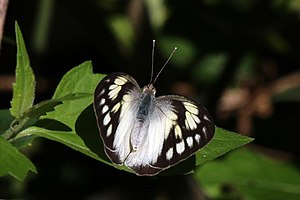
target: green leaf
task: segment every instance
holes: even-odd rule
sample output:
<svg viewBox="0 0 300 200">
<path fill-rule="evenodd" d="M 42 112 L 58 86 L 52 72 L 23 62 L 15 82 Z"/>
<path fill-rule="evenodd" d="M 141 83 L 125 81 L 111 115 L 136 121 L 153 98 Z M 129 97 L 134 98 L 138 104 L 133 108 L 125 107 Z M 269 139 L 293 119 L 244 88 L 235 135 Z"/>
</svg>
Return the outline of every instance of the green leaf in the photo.
<svg viewBox="0 0 300 200">
<path fill-rule="evenodd" d="M 74 100 L 85 97 L 89 94 L 71 94 L 62 98 L 56 99 L 46 100 L 39 103 L 31 107 L 20 115 L 19 118 L 13 120 L 11 124 L 9 129 L 5 131 L 5 132 L 2 136 L 6 139 L 8 139 L 15 136 L 22 130 L 28 127 L 33 125 L 41 116 L 46 114 L 46 113 L 54 110 L 55 106 L 56 106 L 63 103 L 63 101 L 70 100 Z M 12 140 L 21 139 L 18 137 L 14 137 L 16 138 L 12 138 Z M 24 146 L 24 142 L 22 142 L 22 146 Z M 30 140 L 26 140 L 24 141 L 28 141 Z"/>
<path fill-rule="evenodd" d="M 245 145 L 253 141 L 255 139 L 245 136 L 217 127 L 216 128 L 215 134 L 213 138 L 209 143 L 196 153 L 196 161 L 195 165 L 197 166 L 202 164 L 210 160 L 212 160 L 222 155 L 223 155 L 232 150 Z"/>
<path fill-rule="evenodd" d="M 54 94 L 53 99 L 58 99 L 66 96 L 72 94 L 80 94 L 84 93 L 86 94 L 85 98 L 81 98 L 75 101 L 69 101 L 61 105 L 57 106 L 54 112 L 47 113 L 45 118 L 52 119 L 56 120 L 68 126 L 73 130 L 75 130 L 75 123 L 77 119 L 81 112 L 93 102 L 93 94 L 97 84 L 99 83 L 103 75 L 97 74 L 93 74 L 91 62 L 84 62 L 84 63 L 74 68 L 65 74 L 58 86 Z"/>
<path fill-rule="evenodd" d="M 0 135 L 2 135 L 5 131 L 9 129 L 10 125 L 13 120 L 13 117 L 11 115 L 9 110 L 7 109 L 2 109 L 4 110 L 0 110 Z"/>
<path fill-rule="evenodd" d="M 24 112 L 22 116 L 22 118 L 26 118 L 27 117 L 33 119 L 37 119 L 46 114 L 47 112 L 54 111 L 54 108 L 58 105 L 62 104 L 64 101 L 68 101 L 75 100 L 82 98 L 88 97 L 91 95 L 88 93 L 79 93 L 75 94 L 69 94 L 63 97 L 59 98 L 55 98 L 50 100 L 46 100 L 39 103 L 33 106 L 29 109 Z"/>
<path fill-rule="evenodd" d="M 10 175 L 20 180 L 24 180 L 24 179 L 29 170 L 30 171 L 37 173 L 36 169 L 32 162 L 25 156 L 21 153 L 19 152 L 17 148 L 13 146 L 0 136 L 0 176 Z"/>
<path fill-rule="evenodd" d="M 196 172 L 195 177 L 199 183 L 208 195 L 210 199 L 265 199 L 263 200 L 272 199 L 300 199 L 300 171 L 291 163 L 273 160 L 254 151 L 243 148 L 226 155 L 225 159 L 215 160 L 204 165 Z"/>
<path fill-rule="evenodd" d="M 32 135 L 34 135 L 46 138 L 63 144 L 73 149 L 93 158 L 100 161 L 110 165 L 113 165 L 104 159 L 100 157 L 95 153 L 90 150 L 85 144 L 84 142 L 75 132 L 71 131 L 67 132 L 68 131 L 58 131 L 50 130 L 39 127 L 38 127 L 33 126 L 26 129 L 20 133 L 21 136 Z"/>
<path fill-rule="evenodd" d="M 10 108 L 11 115 L 17 118 L 21 116 L 23 112 L 30 108 L 33 104 L 34 99 L 35 95 L 35 78 L 32 70 L 30 66 L 30 62 L 29 59 L 25 45 L 24 40 L 17 22 L 15 24 L 16 37 L 17 47 L 17 55 L 16 76 L 16 80 L 14 84 L 13 85 L 13 97 L 11 103 L 11 110 Z"/>
</svg>

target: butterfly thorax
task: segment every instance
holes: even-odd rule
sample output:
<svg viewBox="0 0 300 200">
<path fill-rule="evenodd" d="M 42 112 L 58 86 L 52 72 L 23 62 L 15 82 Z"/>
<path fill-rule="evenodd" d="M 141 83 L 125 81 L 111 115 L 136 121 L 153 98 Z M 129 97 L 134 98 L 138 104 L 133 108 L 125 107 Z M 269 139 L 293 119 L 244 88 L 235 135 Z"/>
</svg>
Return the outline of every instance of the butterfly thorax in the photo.
<svg viewBox="0 0 300 200">
<path fill-rule="evenodd" d="M 139 121 L 143 123 L 149 116 L 149 114 L 152 110 L 155 96 L 154 96 L 156 91 L 152 84 L 149 84 L 143 88 L 143 93 L 142 91 L 140 100 L 141 98 L 140 104 L 138 109 L 137 118 Z"/>
</svg>

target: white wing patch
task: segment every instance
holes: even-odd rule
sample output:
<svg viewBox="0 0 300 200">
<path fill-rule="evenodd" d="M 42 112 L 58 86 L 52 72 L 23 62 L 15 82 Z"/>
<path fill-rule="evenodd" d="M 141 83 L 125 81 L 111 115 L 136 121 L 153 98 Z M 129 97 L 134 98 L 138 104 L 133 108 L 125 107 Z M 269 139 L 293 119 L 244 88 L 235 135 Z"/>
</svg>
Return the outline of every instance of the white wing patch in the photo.
<svg viewBox="0 0 300 200">
<path fill-rule="evenodd" d="M 185 145 L 183 140 L 180 141 L 182 142 L 177 143 L 176 146 L 176 150 L 179 155 L 183 153 L 185 149 Z"/>
<path fill-rule="evenodd" d="M 210 120 L 205 114 L 203 118 L 208 121 L 210 122 Z"/>
<path fill-rule="evenodd" d="M 138 150 L 130 153 L 124 164 L 130 168 L 134 168 L 140 166 L 150 166 L 156 163 L 159 155 L 161 154 L 165 138 L 168 137 L 164 134 L 169 134 L 171 130 L 174 125 L 174 121 L 171 119 L 177 119 L 177 115 L 172 111 L 171 104 L 166 103 L 162 106 L 159 106 L 160 109 L 155 108 L 151 114 L 148 122 L 145 122 L 146 129 L 141 129 L 142 132 L 139 134 L 144 134 L 144 139 Z M 173 155 L 173 150 L 169 150 L 168 156 L 170 160 Z"/>
<path fill-rule="evenodd" d="M 102 109 L 102 114 L 106 113 L 108 111 L 109 107 L 106 105 L 104 105 Z"/>
<path fill-rule="evenodd" d="M 107 113 L 104 118 L 103 121 L 103 123 L 105 126 L 108 125 L 108 124 L 111 120 L 110 113 Z"/>
<path fill-rule="evenodd" d="M 127 81 L 127 79 L 123 77 L 120 76 L 116 78 L 114 82 L 116 85 L 124 85 Z"/>
<path fill-rule="evenodd" d="M 183 102 L 184 107 L 191 113 L 195 115 L 197 115 L 199 111 L 196 105 L 193 104 L 189 102 Z"/>
<path fill-rule="evenodd" d="M 120 102 L 116 104 L 115 105 L 111 110 L 111 112 L 116 113 L 119 109 L 121 107 L 121 103 Z"/>
<path fill-rule="evenodd" d="M 188 136 L 186 140 L 189 147 L 192 148 L 193 144 L 193 139 L 190 135 L 189 138 Z"/>
<path fill-rule="evenodd" d="M 110 124 L 108 129 L 107 130 L 106 136 L 109 137 L 112 133 L 112 125 Z"/>
<path fill-rule="evenodd" d="M 124 162 L 127 157 L 130 153 L 131 149 L 130 141 L 130 137 L 133 130 L 134 124 L 136 120 L 134 116 L 136 116 L 138 108 L 138 102 L 132 101 L 129 100 L 131 95 L 132 96 L 140 95 L 134 92 L 129 93 L 131 94 L 124 95 L 122 100 L 121 101 L 122 103 L 119 120 L 119 123 L 116 130 L 113 144 L 116 154 L 118 154 L 121 162 Z"/>
<path fill-rule="evenodd" d="M 185 125 L 187 129 L 191 130 L 195 130 L 197 128 L 197 124 L 199 124 L 201 122 L 197 115 L 198 115 L 199 111 L 196 105 L 193 104 L 189 102 L 183 102 L 183 104 L 185 108 L 187 111 L 185 113 Z"/>
<path fill-rule="evenodd" d="M 115 99 L 118 95 L 121 90 L 123 85 L 128 81 L 126 78 L 119 76 L 121 77 L 119 77 L 114 80 L 114 84 L 110 85 L 108 89 L 111 91 L 108 94 L 108 95 L 111 100 L 115 100 Z"/>
<path fill-rule="evenodd" d="M 167 160 L 171 160 L 173 156 L 173 147 L 169 148 L 169 149 L 166 153 L 166 158 Z"/>
<path fill-rule="evenodd" d="M 175 137 L 178 138 L 182 139 L 182 132 L 180 127 L 177 123 L 174 128 Z"/>
<path fill-rule="evenodd" d="M 200 134 L 196 134 L 195 137 L 196 142 L 199 143 L 200 143 L 201 135 Z"/>
<path fill-rule="evenodd" d="M 121 86 L 117 85 L 113 85 L 111 86 L 115 86 L 117 87 L 113 87 L 108 94 L 108 95 L 111 100 L 115 100 L 115 99 L 122 88 Z"/>
<path fill-rule="evenodd" d="M 99 106 L 103 105 L 105 103 L 105 99 L 103 97 L 100 101 Z"/>
</svg>

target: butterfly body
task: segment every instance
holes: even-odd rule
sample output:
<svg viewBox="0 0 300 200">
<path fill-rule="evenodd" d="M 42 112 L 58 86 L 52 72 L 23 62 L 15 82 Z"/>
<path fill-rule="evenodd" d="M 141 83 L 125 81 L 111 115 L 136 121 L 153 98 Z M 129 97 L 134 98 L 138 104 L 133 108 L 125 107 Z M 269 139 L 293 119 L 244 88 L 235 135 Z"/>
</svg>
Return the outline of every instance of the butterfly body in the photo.
<svg viewBox="0 0 300 200">
<path fill-rule="evenodd" d="M 214 124 L 212 118 L 205 108 L 195 101 L 185 97 L 177 95 L 171 95 L 155 97 L 156 91 L 152 84 L 146 85 L 142 90 L 138 85 L 134 78 L 124 73 L 113 73 L 102 79 L 95 90 L 94 99 L 94 108 L 100 133 L 104 146 L 106 154 L 113 163 L 121 165 L 123 164 L 130 168 L 138 175 L 154 175 L 186 159 L 192 155 L 203 146 L 208 143 L 214 133 Z"/>
</svg>

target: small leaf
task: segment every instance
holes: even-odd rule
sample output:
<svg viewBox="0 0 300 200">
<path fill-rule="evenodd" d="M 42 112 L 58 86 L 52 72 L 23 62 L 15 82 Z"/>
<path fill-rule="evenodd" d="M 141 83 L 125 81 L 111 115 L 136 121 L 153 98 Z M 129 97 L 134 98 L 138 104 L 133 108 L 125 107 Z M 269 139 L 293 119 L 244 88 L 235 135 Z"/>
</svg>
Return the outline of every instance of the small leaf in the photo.
<svg viewBox="0 0 300 200">
<path fill-rule="evenodd" d="M 11 103 L 11 110 L 10 108 L 11 115 L 17 118 L 22 115 L 23 112 L 30 108 L 33 104 L 34 99 L 35 95 L 35 78 L 32 70 L 30 66 L 30 63 L 26 48 L 22 34 L 18 25 L 16 21 L 15 26 L 16 35 L 17 49 L 17 55 L 16 76 L 16 80 L 14 84 L 13 85 L 13 97 Z"/>
<path fill-rule="evenodd" d="M 29 170 L 30 171 L 37 173 L 36 169 L 32 162 L 25 156 L 21 153 L 19 152 L 17 148 L 13 146 L 0 136 L 0 176 L 10 175 L 20 180 L 24 180 L 24 179 Z"/>
</svg>

